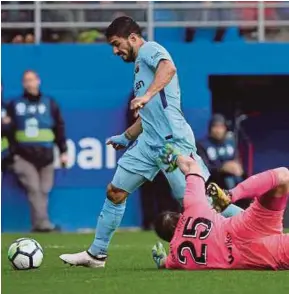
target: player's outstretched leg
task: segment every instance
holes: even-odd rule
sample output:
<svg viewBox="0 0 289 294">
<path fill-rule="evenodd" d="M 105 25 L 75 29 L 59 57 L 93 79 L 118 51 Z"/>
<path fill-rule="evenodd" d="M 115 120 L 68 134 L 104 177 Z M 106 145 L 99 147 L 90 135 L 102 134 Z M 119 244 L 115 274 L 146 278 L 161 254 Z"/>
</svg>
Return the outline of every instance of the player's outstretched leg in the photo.
<svg viewBox="0 0 289 294">
<path fill-rule="evenodd" d="M 288 179 L 289 172 L 287 168 L 282 167 L 273 170 L 269 170 L 265 172 L 252 176 L 244 181 L 238 185 L 233 189 L 229 191 L 224 191 L 214 183 L 211 183 L 208 187 L 207 191 L 209 196 L 213 199 L 213 206 L 217 211 L 221 211 L 225 209 L 231 203 L 233 203 L 241 199 L 250 198 L 259 198 L 259 202 L 266 208 L 274 210 L 281 210 L 285 208 L 287 200 L 286 196 L 284 196 Z M 281 198 L 278 200 L 275 198 Z"/>
<path fill-rule="evenodd" d="M 108 185 L 107 192 L 107 197 L 104 204 L 97 223 L 96 232 L 94 240 L 88 251 L 84 251 L 76 254 L 64 254 L 59 257 L 68 264 L 97 268 L 104 267 L 107 257 L 108 247 L 115 231 L 119 226 L 124 214 L 126 206 L 126 199 L 129 194 L 133 192 L 146 181 L 146 178 L 141 175 L 132 172 L 119 166 L 118 167 L 111 184 Z"/>
<path fill-rule="evenodd" d="M 71 265 L 84 266 L 94 268 L 100 268 L 105 266 L 105 262 L 107 257 L 107 250 L 111 239 L 115 231 L 119 226 L 123 217 L 125 210 L 126 204 L 126 200 L 128 193 L 109 184 L 107 191 L 107 197 L 104 204 L 101 212 L 98 219 L 96 230 L 95 238 L 90 248 L 86 251 L 74 254 L 64 254 L 60 256 L 63 261 Z"/>
<path fill-rule="evenodd" d="M 233 191 L 232 198 L 237 199 L 243 195 L 247 197 L 255 194 L 256 199 L 245 212 L 238 216 L 231 218 L 228 223 L 228 230 L 232 235 L 233 239 L 241 244 L 242 262 L 245 268 L 285 269 L 289 269 L 289 234 L 283 234 L 283 219 L 286 203 L 288 199 L 289 189 L 289 172 L 287 168 L 278 168 L 252 177 L 243 183 L 243 185 Z"/>
<path fill-rule="evenodd" d="M 275 183 L 276 187 L 270 190 L 266 193 L 262 194 L 259 191 L 259 195 L 257 195 L 259 202 L 263 207 L 273 211 L 284 211 L 287 205 L 288 198 L 289 192 L 289 170 L 286 168 L 280 168 L 273 170 L 275 179 Z"/>
</svg>

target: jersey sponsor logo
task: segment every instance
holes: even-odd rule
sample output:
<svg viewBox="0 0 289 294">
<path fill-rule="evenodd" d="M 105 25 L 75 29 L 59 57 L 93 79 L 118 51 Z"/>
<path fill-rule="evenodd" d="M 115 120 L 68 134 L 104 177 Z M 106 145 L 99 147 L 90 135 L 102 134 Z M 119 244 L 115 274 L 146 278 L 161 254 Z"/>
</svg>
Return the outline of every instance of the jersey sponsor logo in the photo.
<svg viewBox="0 0 289 294">
<path fill-rule="evenodd" d="M 135 74 L 137 74 L 138 73 L 140 68 L 138 62 L 135 67 Z"/>
<path fill-rule="evenodd" d="M 228 250 L 228 262 L 230 265 L 234 262 L 233 249 L 232 244 L 233 246 L 232 238 L 230 233 L 227 233 L 225 241 L 225 244 Z"/>
<path fill-rule="evenodd" d="M 135 83 L 135 87 L 134 92 L 135 96 L 138 96 L 138 93 L 141 88 L 144 87 L 145 84 L 144 83 L 141 79 L 140 81 L 139 81 Z"/>
<path fill-rule="evenodd" d="M 141 80 L 135 83 L 135 89 L 136 91 L 143 87 L 144 87 L 144 82 Z"/>
</svg>

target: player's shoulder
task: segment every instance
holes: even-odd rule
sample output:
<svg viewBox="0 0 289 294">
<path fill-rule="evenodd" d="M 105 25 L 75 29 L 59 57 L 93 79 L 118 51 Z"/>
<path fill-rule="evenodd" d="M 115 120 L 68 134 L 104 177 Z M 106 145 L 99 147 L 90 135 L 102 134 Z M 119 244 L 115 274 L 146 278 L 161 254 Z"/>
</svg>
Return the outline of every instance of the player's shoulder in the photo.
<svg viewBox="0 0 289 294">
<path fill-rule="evenodd" d="M 152 41 L 148 41 L 143 44 L 144 45 L 140 48 L 139 55 L 140 56 L 145 56 L 149 53 L 158 52 L 167 52 L 165 48 L 163 46 L 156 42 Z"/>
<path fill-rule="evenodd" d="M 162 45 L 154 41 L 147 41 L 144 45 L 143 44 L 144 48 L 164 48 Z"/>
</svg>

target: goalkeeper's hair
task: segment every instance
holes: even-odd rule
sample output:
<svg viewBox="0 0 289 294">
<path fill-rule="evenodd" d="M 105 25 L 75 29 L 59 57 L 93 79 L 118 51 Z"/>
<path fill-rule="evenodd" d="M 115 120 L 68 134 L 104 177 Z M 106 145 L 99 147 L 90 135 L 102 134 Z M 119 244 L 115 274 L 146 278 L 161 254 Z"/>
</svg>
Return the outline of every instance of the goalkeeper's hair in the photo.
<svg viewBox="0 0 289 294">
<path fill-rule="evenodd" d="M 107 39 L 109 39 L 114 36 L 115 36 L 127 39 L 130 35 L 130 34 L 134 33 L 140 36 L 141 36 L 141 29 L 139 25 L 131 18 L 126 16 L 123 16 L 116 18 L 108 27 L 105 34 Z"/>
<path fill-rule="evenodd" d="M 154 223 L 154 228 L 158 236 L 162 239 L 168 242 L 170 242 L 172 239 L 174 235 L 175 230 L 177 226 L 177 224 L 181 215 L 180 213 L 167 211 L 162 213 L 158 215 Z"/>
</svg>

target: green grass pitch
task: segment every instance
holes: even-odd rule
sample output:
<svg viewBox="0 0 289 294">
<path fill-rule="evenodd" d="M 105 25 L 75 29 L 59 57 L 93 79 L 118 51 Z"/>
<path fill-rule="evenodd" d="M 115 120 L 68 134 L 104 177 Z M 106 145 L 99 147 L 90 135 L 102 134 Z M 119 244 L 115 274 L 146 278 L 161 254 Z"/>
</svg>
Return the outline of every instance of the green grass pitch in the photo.
<svg viewBox="0 0 289 294">
<path fill-rule="evenodd" d="M 39 235 L 33 234 L 29 235 L 21 234 L 2 234 L 2 294 L 109 294 L 113 293 L 124 294 L 146 294 L 161 293 L 183 294 L 190 293 L 197 294 L 201 293 L 208 294 L 253 294 L 257 293 L 268 294 L 289 294 L 289 272 L 255 271 L 205 271 L 193 272 L 157 270 L 151 258 L 151 247 L 158 240 L 153 233 L 139 232 L 119 232 L 115 236 L 111 245 L 106 269 L 92 269 L 77 267 L 71 267 L 62 263 L 57 256 L 63 253 L 85 250 L 94 236 L 86 234 L 53 234 Z M 29 271 L 16 271 L 12 269 L 7 259 L 7 250 L 12 241 L 20 237 L 30 237 L 36 239 L 44 247 L 44 261 L 40 269 Z"/>
</svg>

